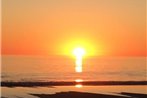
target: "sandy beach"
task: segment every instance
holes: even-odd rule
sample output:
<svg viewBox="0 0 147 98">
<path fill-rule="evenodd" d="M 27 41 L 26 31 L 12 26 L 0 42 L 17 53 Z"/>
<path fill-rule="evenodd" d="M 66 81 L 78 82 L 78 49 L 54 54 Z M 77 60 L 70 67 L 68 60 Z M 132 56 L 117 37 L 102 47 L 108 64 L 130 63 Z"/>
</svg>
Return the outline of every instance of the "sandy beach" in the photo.
<svg viewBox="0 0 147 98">
<path fill-rule="evenodd" d="M 114 82 L 110 81 L 96 82 L 84 82 L 79 86 L 76 85 L 80 85 L 73 82 L 2 82 L 2 98 L 146 98 L 147 96 L 147 88 L 146 81 L 136 81 L 132 82 L 124 81 L 119 81 Z M 129 85 L 130 84 L 132 85 Z"/>
<path fill-rule="evenodd" d="M 122 95 L 118 96 L 113 95 L 101 94 L 90 93 L 82 92 L 77 92 L 72 91 L 68 92 L 62 92 L 54 94 L 32 94 L 30 95 L 38 96 L 40 98 L 146 98 L 147 96 L 146 94 L 142 94 L 132 93 L 128 93 L 124 92 L 120 93 Z"/>
</svg>

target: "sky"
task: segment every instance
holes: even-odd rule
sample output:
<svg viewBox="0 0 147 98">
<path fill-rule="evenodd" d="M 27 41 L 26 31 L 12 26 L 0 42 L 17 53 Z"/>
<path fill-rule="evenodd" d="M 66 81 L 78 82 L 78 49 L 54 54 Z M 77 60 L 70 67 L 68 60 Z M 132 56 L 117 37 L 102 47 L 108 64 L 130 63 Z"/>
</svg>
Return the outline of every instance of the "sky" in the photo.
<svg viewBox="0 0 147 98">
<path fill-rule="evenodd" d="M 98 56 L 102 55 L 107 56 L 145 56 L 146 54 L 146 0 L 2 0 L 2 55 L 49 55 L 53 56 L 56 55 L 71 55 L 72 50 L 77 47 L 82 47 L 86 50 L 88 55 L 94 56 Z"/>
</svg>

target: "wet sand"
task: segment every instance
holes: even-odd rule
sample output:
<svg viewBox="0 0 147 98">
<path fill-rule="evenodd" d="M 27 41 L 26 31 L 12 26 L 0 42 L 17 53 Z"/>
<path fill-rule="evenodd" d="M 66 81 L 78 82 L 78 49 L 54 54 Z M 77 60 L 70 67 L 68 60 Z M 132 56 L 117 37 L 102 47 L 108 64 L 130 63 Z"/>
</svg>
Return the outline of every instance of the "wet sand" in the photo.
<svg viewBox="0 0 147 98">
<path fill-rule="evenodd" d="M 14 87 L 14 88 L 11 88 L 15 90 L 15 88 L 19 87 L 23 88 L 23 87 L 25 88 L 30 87 L 28 88 L 37 87 L 52 87 L 57 86 L 62 87 L 66 86 L 65 87 L 75 86 L 76 84 L 80 84 L 84 85 L 88 87 L 92 86 L 96 87 L 105 86 L 103 87 L 112 86 L 117 87 L 122 86 L 126 87 L 127 86 L 137 86 L 142 85 L 143 87 L 147 85 L 147 81 L 86 81 L 78 83 L 74 81 L 67 82 L 63 81 L 58 81 L 60 82 L 1 82 L 1 86 L 3 87 L 7 87 L 9 88 Z M 36 96 L 40 98 L 147 98 L 147 94 L 145 92 L 144 94 L 138 93 L 133 93 L 128 90 L 122 90 L 118 92 L 114 92 L 114 94 L 100 94 L 102 93 L 97 90 L 99 89 L 94 89 L 97 91 L 95 92 L 91 92 L 83 90 L 84 91 L 76 91 L 72 89 L 70 89 L 67 91 L 63 91 L 63 89 L 60 90 L 62 91 L 56 92 L 55 90 L 55 94 L 46 93 L 43 91 L 39 93 L 34 93 L 30 91 L 30 93 L 26 93 L 35 97 Z M 1 98 L 10 98 L 4 96 Z M 143 89 L 145 90 L 144 87 Z M 9 90 L 11 91 L 13 90 Z M 29 98 L 28 96 L 27 98 Z M 17 96 L 17 93 L 16 94 Z"/>
<path fill-rule="evenodd" d="M 147 98 L 147 95 L 145 94 L 130 93 L 123 92 L 119 94 L 122 94 L 120 96 L 114 95 L 100 94 L 92 93 L 80 92 L 70 91 L 68 92 L 61 92 L 54 94 L 32 94 L 30 95 L 36 96 L 40 98 Z"/>
<path fill-rule="evenodd" d="M 119 94 L 130 96 L 134 98 L 147 98 L 147 94 L 132 93 L 123 92 Z"/>
</svg>

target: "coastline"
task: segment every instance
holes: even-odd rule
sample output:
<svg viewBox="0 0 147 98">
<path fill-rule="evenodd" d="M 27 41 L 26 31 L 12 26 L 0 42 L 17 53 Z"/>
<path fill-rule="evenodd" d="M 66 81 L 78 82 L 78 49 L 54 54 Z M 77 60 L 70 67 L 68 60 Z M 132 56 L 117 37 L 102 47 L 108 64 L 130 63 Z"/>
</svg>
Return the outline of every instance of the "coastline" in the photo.
<svg viewBox="0 0 147 98">
<path fill-rule="evenodd" d="M 119 85 L 125 85 L 123 86 L 128 85 L 147 85 L 147 81 L 85 81 L 81 82 L 69 81 L 51 81 L 49 82 L 1 82 L 1 86 L 4 87 L 37 87 L 52 86 L 71 86 L 79 84 L 87 86 L 103 86 L 107 85 L 105 86 L 112 85 L 116 86 Z"/>
</svg>

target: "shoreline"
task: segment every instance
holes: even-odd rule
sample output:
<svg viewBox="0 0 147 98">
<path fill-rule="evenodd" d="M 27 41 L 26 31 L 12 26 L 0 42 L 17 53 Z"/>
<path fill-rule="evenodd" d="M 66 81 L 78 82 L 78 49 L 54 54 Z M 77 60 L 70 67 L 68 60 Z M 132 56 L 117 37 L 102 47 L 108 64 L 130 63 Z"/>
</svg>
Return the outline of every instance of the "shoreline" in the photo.
<svg viewBox="0 0 147 98">
<path fill-rule="evenodd" d="M 112 85 L 116 86 L 119 85 L 117 86 L 121 85 L 125 86 L 126 85 L 131 85 L 129 86 L 133 85 L 131 86 L 136 85 L 147 85 L 147 81 L 85 81 L 81 82 L 69 81 L 68 82 L 64 81 L 52 81 L 48 82 L 1 82 L 1 87 L 36 87 L 40 86 L 38 87 L 51 86 L 73 86 L 79 84 L 87 86 L 106 86 L 110 85 L 114 86 Z"/>
</svg>

